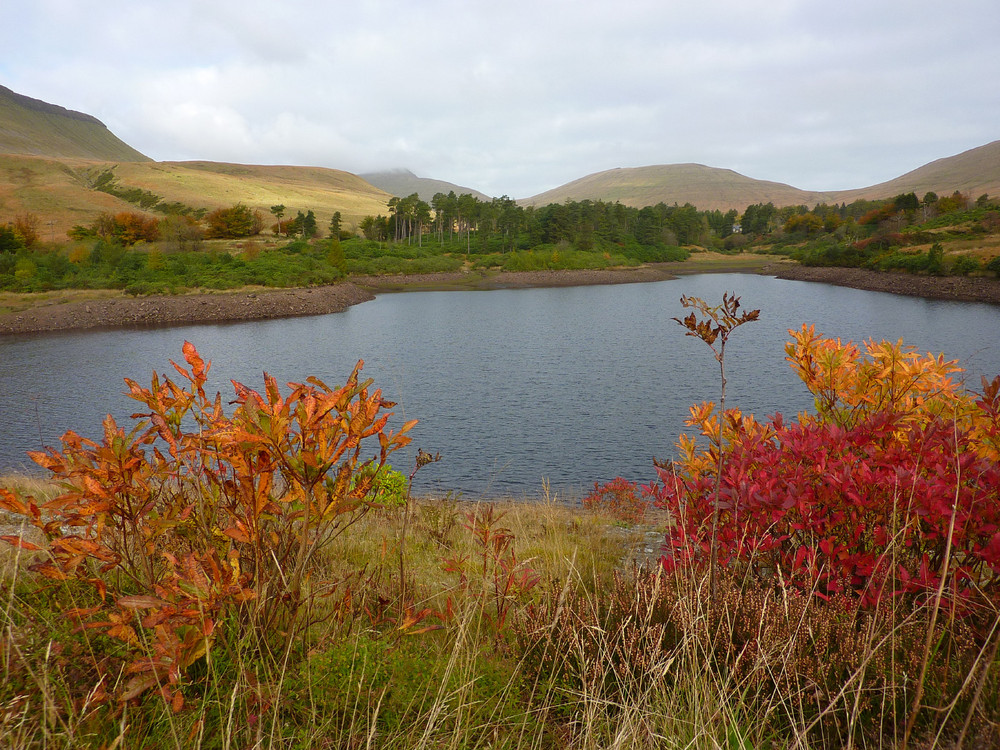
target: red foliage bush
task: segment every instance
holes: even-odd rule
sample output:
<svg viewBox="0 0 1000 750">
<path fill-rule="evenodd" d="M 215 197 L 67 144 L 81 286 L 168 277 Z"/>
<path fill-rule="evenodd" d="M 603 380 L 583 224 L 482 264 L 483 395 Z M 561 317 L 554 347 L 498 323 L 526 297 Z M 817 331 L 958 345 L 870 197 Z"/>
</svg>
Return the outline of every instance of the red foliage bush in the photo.
<svg viewBox="0 0 1000 750">
<path fill-rule="evenodd" d="M 785 424 L 779 415 L 769 423 L 773 436 L 758 433 L 734 440 L 723 468 L 719 490 L 720 520 L 717 541 L 720 567 L 745 562 L 757 576 L 778 576 L 806 591 L 814 587 L 821 596 L 854 592 L 867 607 L 886 595 L 936 592 L 944 572 L 946 598 L 954 603 L 971 604 L 984 597 L 1000 603 L 1000 468 L 996 461 L 977 455 L 967 434 L 958 433 L 941 418 L 903 427 L 898 417 L 884 413 L 848 430 L 833 424 L 813 422 Z M 670 509 L 677 521 L 668 534 L 665 566 L 696 565 L 707 556 L 716 478 L 709 475 L 672 474 L 660 469 L 661 482 L 649 488 L 658 506 Z"/>
<path fill-rule="evenodd" d="M 640 491 L 637 483 L 628 481 L 621 477 L 617 478 L 603 485 L 595 482 L 593 491 L 581 500 L 584 508 L 599 513 L 607 515 L 617 520 L 629 523 L 639 523 L 644 520 L 650 501 Z"/>
<path fill-rule="evenodd" d="M 685 435 L 680 438 L 681 459 L 670 472 L 660 469 L 658 482 L 646 488 L 657 506 L 668 510 L 674 522 L 666 537 L 665 567 L 707 565 L 714 537 L 720 567 L 742 568 L 758 578 L 777 578 L 825 597 L 837 594 L 856 595 L 863 606 L 872 606 L 886 596 L 935 596 L 940 588 L 944 603 L 964 612 L 981 605 L 1000 606 L 1000 378 L 984 383 L 981 395 L 967 392 L 950 377 L 960 369 L 940 357 L 922 357 L 898 344 L 868 342 L 864 354 L 856 346 L 816 336 L 812 328 L 803 328 L 786 348 L 793 367 L 816 398 L 816 415 L 803 414 L 787 425 L 779 414 L 763 425 L 730 409 L 720 421 L 712 403 L 694 407 L 689 424 L 698 426 L 710 445 L 703 449 Z"/>
</svg>

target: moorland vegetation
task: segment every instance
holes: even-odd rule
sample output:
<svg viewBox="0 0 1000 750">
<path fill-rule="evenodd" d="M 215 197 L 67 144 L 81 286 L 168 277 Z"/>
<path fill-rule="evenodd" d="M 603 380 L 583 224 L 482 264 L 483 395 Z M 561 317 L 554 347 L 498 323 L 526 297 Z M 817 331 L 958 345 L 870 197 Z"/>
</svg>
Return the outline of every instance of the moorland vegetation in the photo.
<svg viewBox="0 0 1000 750">
<path fill-rule="evenodd" d="M 267 374 L 259 391 L 241 385 L 229 410 L 209 388 L 209 365 L 189 343 L 171 378 L 154 373 L 149 386 L 126 381 L 138 410 L 131 428 L 108 419 L 99 438 L 66 433 L 60 447 L 30 454 L 51 475 L 48 481 L 11 478 L 0 490 L 9 546 L 3 573 L 0 728 L 9 747 L 157 747 L 862 748 L 995 746 L 1000 737 L 1000 377 L 967 390 L 957 365 L 890 342 L 844 343 L 803 327 L 785 347 L 790 364 L 815 397 L 815 411 L 761 422 L 725 404 L 725 342 L 758 315 L 727 295 L 718 307 L 686 297 L 685 331 L 709 344 L 720 367 L 720 402 L 692 406 L 693 437 L 681 437 L 673 460 L 658 461 L 645 487 L 620 479 L 599 487 L 580 506 L 548 496 L 503 505 L 411 496 L 408 482 L 443 458 L 420 451 L 412 468 L 390 469 L 388 463 L 413 424 L 390 425 L 388 404 L 357 367 L 340 387 L 313 380 L 282 388 Z M 660 551 L 642 555 L 643 535 L 653 529 L 663 541 Z"/>
</svg>

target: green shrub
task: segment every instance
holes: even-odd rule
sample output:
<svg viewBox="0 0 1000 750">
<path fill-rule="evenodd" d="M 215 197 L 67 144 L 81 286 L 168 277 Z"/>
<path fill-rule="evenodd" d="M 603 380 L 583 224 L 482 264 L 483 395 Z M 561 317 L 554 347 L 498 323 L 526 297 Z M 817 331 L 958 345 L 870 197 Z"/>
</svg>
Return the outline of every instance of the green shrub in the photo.
<svg viewBox="0 0 1000 750">
<path fill-rule="evenodd" d="M 979 260 L 971 256 L 963 255 L 954 259 L 951 265 L 950 270 L 953 275 L 959 275 L 966 276 L 980 270 L 982 266 Z"/>
</svg>

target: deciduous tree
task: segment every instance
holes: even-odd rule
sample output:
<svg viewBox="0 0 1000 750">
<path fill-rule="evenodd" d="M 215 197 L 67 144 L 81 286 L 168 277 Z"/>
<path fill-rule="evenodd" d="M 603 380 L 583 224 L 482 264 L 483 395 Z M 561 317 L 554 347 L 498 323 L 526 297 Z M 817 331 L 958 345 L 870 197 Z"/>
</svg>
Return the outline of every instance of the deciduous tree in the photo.
<svg viewBox="0 0 1000 750">
<path fill-rule="evenodd" d="M 37 243 L 39 238 L 38 229 L 40 223 L 39 216 L 29 212 L 16 215 L 13 224 L 13 229 L 21 238 L 25 247 L 31 247 Z"/>
<path fill-rule="evenodd" d="M 210 213 L 206 218 L 209 227 L 207 233 L 210 238 L 240 238 L 259 234 L 263 227 L 263 218 L 259 211 L 252 210 L 243 203 L 238 203 L 231 207 L 218 209 Z"/>
</svg>

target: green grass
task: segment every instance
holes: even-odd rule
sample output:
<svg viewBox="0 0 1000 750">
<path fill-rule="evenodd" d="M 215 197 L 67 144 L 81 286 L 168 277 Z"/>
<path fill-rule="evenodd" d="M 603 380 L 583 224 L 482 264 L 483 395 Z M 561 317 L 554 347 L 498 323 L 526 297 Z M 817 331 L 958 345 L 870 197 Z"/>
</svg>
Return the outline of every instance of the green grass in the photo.
<svg viewBox="0 0 1000 750">
<path fill-rule="evenodd" d="M 220 250 L 211 245 L 205 250 L 164 251 L 157 247 L 143 246 L 127 249 L 100 240 L 44 252 L 25 251 L 0 255 L 0 290 L 23 293 L 70 289 L 118 289 L 134 295 L 174 293 L 189 289 L 232 289 L 246 286 L 301 287 L 334 283 L 343 278 L 343 272 L 328 258 L 328 250 L 324 245 L 294 242 L 279 246 L 267 246 L 249 239 L 233 250 Z"/>
<path fill-rule="evenodd" d="M 336 252 L 331 240 L 284 241 L 268 238 L 250 239 L 239 242 L 208 242 L 198 249 L 172 249 L 164 243 L 140 244 L 130 249 L 96 239 L 42 250 L 26 249 L 0 255 L 0 291 L 22 294 L 73 289 L 116 289 L 132 295 L 167 294 L 193 289 L 233 289 L 247 286 L 302 287 L 335 283 L 350 275 L 372 276 L 445 273 L 459 271 L 468 264 L 476 269 L 505 271 L 591 269 L 639 265 L 638 254 L 661 260 L 683 260 L 688 253 L 680 248 L 653 248 L 631 247 L 622 252 L 582 251 L 567 247 L 543 246 L 538 249 L 504 253 L 466 254 L 464 243 L 439 243 L 429 238 L 424 244 L 384 243 L 354 239 L 341 243 L 342 252 Z"/>
</svg>

